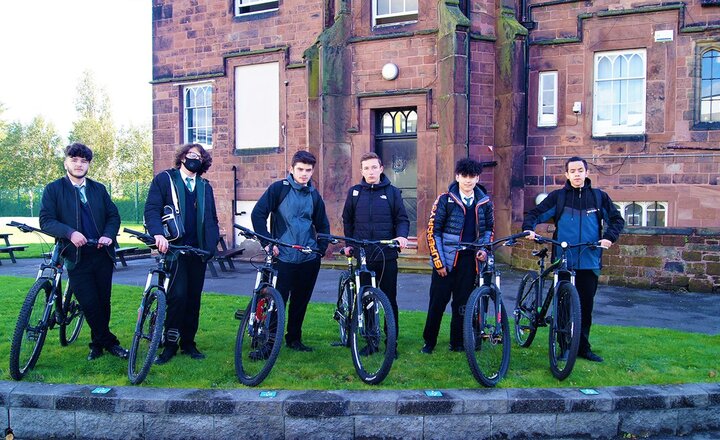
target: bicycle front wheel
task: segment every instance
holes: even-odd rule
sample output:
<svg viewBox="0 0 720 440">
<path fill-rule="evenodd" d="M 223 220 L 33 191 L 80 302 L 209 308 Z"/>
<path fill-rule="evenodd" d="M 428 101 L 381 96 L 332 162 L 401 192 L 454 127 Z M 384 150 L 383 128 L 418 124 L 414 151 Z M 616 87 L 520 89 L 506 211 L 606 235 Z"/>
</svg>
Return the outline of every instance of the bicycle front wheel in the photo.
<svg viewBox="0 0 720 440">
<path fill-rule="evenodd" d="M 26 297 L 19 313 L 11 344 L 9 364 L 10 376 L 15 380 L 21 380 L 35 365 L 39 357 L 46 338 L 53 307 L 51 295 L 53 287 L 52 279 L 47 278 L 38 278 L 30 289 Z"/>
<path fill-rule="evenodd" d="M 282 297 L 278 291 L 271 287 L 264 287 L 255 294 L 255 302 L 251 301 L 244 313 L 237 335 L 235 350 L 235 366 L 236 374 L 241 383 L 247 386 L 257 386 L 267 377 L 275 363 L 280 351 L 285 323 L 285 309 Z"/>
<path fill-rule="evenodd" d="M 166 310 L 166 299 L 164 291 L 153 290 L 145 294 L 138 312 L 136 326 L 128 358 L 128 378 L 132 384 L 139 384 L 145 379 L 155 359 L 155 355 L 162 336 Z"/>
<path fill-rule="evenodd" d="M 395 356 L 397 339 L 394 314 L 389 300 L 380 289 L 367 287 L 362 293 L 360 310 L 354 310 L 350 336 L 352 359 L 357 373 L 363 382 L 370 384 L 378 384 L 383 381 L 391 369 Z"/>
<path fill-rule="evenodd" d="M 78 301 L 68 283 L 63 296 L 63 308 L 64 314 L 63 321 L 60 323 L 59 328 L 60 342 L 62 346 L 66 346 L 77 340 L 85 320 L 83 312 Z"/>
<path fill-rule="evenodd" d="M 499 294 L 495 289 L 488 286 L 483 286 L 474 290 L 471 294 L 466 307 L 463 326 L 465 351 L 471 371 L 478 382 L 487 387 L 493 387 L 506 375 L 509 366 L 511 345 L 509 326 L 507 315 Z"/>
<path fill-rule="evenodd" d="M 580 341 L 581 323 L 581 316 L 579 296 L 575 286 L 568 281 L 560 282 L 557 292 L 557 308 L 554 312 L 549 334 L 549 356 L 551 373 L 559 380 L 563 380 L 569 376 L 574 366 Z"/>
<path fill-rule="evenodd" d="M 338 289 L 338 298 L 334 318 L 338 322 L 340 341 L 340 345 L 347 347 L 350 345 L 349 340 L 349 335 L 351 327 L 351 317 L 350 315 L 352 296 L 353 283 L 351 274 L 347 271 L 343 271 L 340 277 Z"/>
<path fill-rule="evenodd" d="M 516 299 L 514 314 L 514 319 L 515 339 L 520 346 L 526 348 L 530 346 L 534 339 L 537 329 L 535 324 L 538 307 L 541 307 L 536 302 L 539 285 L 538 275 L 534 272 L 529 272 L 524 275 L 521 281 Z"/>
</svg>

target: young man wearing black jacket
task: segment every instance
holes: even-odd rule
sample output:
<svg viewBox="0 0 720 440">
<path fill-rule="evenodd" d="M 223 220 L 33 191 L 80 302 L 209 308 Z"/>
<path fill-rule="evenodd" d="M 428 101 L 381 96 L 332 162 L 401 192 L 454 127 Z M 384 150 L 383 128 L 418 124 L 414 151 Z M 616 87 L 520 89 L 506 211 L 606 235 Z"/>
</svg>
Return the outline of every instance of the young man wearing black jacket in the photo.
<svg viewBox="0 0 720 440">
<path fill-rule="evenodd" d="M 117 208 L 103 185 L 86 177 L 93 157 L 92 150 L 83 144 L 74 143 L 66 147 L 64 165 L 67 172 L 66 176 L 48 184 L 43 191 L 39 219 L 41 229 L 58 238 L 64 246 L 62 252 L 68 269 L 69 285 L 79 302 L 91 331 L 90 353 L 86 359 L 93 360 L 103 355 L 103 349 L 116 357 L 127 358 L 128 352 L 120 344 L 118 339 L 110 330 L 112 274 L 115 260 L 115 239 L 120 226 L 120 218 Z M 99 242 L 96 247 L 84 246 L 89 238 Z"/>
<path fill-rule="evenodd" d="M 360 158 L 362 179 L 361 183 L 350 188 L 347 196 L 342 215 L 345 236 L 357 239 L 378 240 L 395 239 L 402 249 L 407 247 L 409 230 L 409 221 L 400 190 L 391 184 L 389 179 L 383 174 L 384 169 L 380 157 L 371 151 Z M 379 287 L 387 296 L 391 303 L 395 318 L 396 332 L 398 336 L 399 320 L 397 298 L 398 250 L 385 248 L 370 249 L 367 256 L 368 269 L 374 271 L 379 282 Z M 347 254 L 351 248 L 347 247 L 342 250 Z"/>
<path fill-rule="evenodd" d="M 538 205 L 526 214 L 521 228 L 529 234 L 526 238 L 532 241 L 535 237 L 534 230 L 537 224 L 554 218 L 556 226 L 554 236 L 556 240 L 575 244 L 587 242 L 599 242 L 603 248 L 608 248 L 617 241 L 624 226 L 624 220 L 607 193 L 591 187 L 591 182 L 588 176 L 587 162 L 579 157 L 570 157 L 565 164 L 567 182 L 563 188 L 553 191 Z M 578 356 L 594 362 L 602 362 L 603 358 L 591 351 L 589 338 L 594 302 L 602 261 L 602 249 L 571 249 L 568 258 L 568 265 L 576 272 L 575 283 L 580 298 L 581 308 L 581 335 Z"/>
<path fill-rule="evenodd" d="M 484 188 L 478 182 L 483 166 L 475 160 L 465 158 L 458 161 L 455 168 L 455 181 L 449 187 L 448 192 L 441 194 L 436 200 L 432 208 L 427 230 L 427 236 L 433 269 L 431 280 L 429 308 L 423 335 L 425 343 L 420 352 L 431 355 L 435 347 L 444 311 L 452 295 L 452 312 L 449 351 L 464 351 L 463 339 L 463 318 L 468 297 L 474 287 L 475 276 L 478 270 L 475 251 L 469 250 L 457 251 L 455 242 L 473 242 L 486 243 L 492 240 L 494 228 L 494 216 L 493 205 Z"/>
<path fill-rule="evenodd" d="M 293 155 L 290 172 L 287 177 L 270 185 L 252 210 L 251 217 L 254 231 L 262 235 L 269 236 L 283 242 L 318 249 L 323 255 L 327 248 L 327 242 L 315 240 L 318 233 L 329 233 L 330 229 L 324 202 L 310 180 L 317 160 L 309 151 L 298 151 Z M 288 307 L 287 331 L 285 338 L 287 347 L 295 351 L 310 352 L 312 348 L 302 343 L 302 326 L 308 305 L 320 268 L 320 254 L 305 254 L 293 249 L 273 246 L 273 253 L 278 260 L 277 266 L 278 274 L 276 287 Z M 271 231 L 266 230 L 268 217 L 271 221 Z"/>
<path fill-rule="evenodd" d="M 184 226 L 185 235 L 173 244 L 192 246 L 214 254 L 219 240 L 219 229 L 213 190 L 209 182 L 201 176 L 212 166 L 212 158 L 200 144 L 184 144 L 177 149 L 175 157 L 175 168 L 167 170 L 156 175 L 151 184 L 146 202 L 144 214 L 145 224 L 149 234 L 154 236 L 159 253 L 167 253 L 169 244 L 163 233 L 162 215 L 164 205 L 173 206 L 172 186 L 174 185 Z M 173 276 L 167 297 L 168 304 L 165 325 L 165 343 L 163 351 L 156 360 L 156 364 L 165 364 L 176 355 L 179 348 L 193 359 L 204 359 L 205 355 L 196 346 L 195 337 L 198 329 L 202 290 L 204 285 L 207 259 L 192 253 L 167 255 L 171 261 L 170 270 Z"/>
</svg>

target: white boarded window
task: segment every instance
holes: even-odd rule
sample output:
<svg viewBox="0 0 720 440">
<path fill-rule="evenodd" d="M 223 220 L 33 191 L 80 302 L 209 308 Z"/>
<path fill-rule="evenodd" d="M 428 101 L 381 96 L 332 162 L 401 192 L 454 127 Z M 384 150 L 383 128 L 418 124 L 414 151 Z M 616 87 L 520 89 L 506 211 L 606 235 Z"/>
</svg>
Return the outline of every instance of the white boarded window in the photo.
<svg viewBox="0 0 720 440">
<path fill-rule="evenodd" d="M 243 66 L 235 68 L 235 115 L 236 149 L 261 148 L 279 148 L 279 62 L 268 63 Z"/>
<path fill-rule="evenodd" d="M 595 53 L 595 64 L 593 135 L 598 136 L 643 134 L 645 130 L 646 54 L 646 50 L 635 50 Z"/>
<path fill-rule="evenodd" d="M 547 72 L 539 72 L 538 102 L 538 120 L 537 125 L 541 127 L 546 126 L 557 126 L 557 101 L 558 93 L 557 89 L 558 81 L 558 76 L 556 71 L 551 71 Z"/>
<path fill-rule="evenodd" d="M 183 87 L 184 129 L 184 143 L 197 143 L 202 144 L 204 148 L 212 148 L 212 84 L 198 84 Z"/>
</svg>

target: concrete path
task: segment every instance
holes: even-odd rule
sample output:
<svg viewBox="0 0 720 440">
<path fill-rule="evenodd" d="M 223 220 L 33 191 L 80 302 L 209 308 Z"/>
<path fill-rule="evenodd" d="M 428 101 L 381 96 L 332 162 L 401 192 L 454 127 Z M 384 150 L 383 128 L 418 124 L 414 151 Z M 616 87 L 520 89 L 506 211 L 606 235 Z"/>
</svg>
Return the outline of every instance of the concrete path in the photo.
<svg viewBox="0 0 720 440">
<path fill-rule="evenodd" d="M 595 303 L 594 324 L 666 328 L 715 335 L 720 334 L 720 296 L 711 294 L 683 293 L 626 288 L 601 285 L 598 290 Z M 249 262 L 235 260 L 236 271 L 223 272 L 218 269 L 219 278 L 212 278 L 208 270 L 204 291 L 235 295 L 249 293 L 255 281 L 255 270 Z M 398 301 L 400 309 L 423 311 L 427 309 L 430 274 L 400 273 L 398 283 Z M 154 259 L 145 258 L 128 261 L 128 267 L 119 266 L 114 276 L 114 283 L 143 287 L 148 269 L 154 265 Z M 311 301 L 332 303 L 336 301 L 337 287 L 340 270 L 322 268 Z M 8 262 L 0 267 L 0 275 L 35 277 L 40 259 L 20 259 L 16 265 Z M 502 289 L 507 309 L 512 309 L 522 272 L 506 269 L 502 273 Z"/>
</svg>

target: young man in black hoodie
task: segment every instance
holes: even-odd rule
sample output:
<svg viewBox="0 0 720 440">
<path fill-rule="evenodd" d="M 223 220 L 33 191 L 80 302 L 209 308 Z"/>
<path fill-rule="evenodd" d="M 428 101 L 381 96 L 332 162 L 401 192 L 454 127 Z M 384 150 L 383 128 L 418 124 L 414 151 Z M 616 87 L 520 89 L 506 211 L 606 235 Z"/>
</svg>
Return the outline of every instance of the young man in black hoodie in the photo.
<svg viewBox="0 0 720 440">
<path fill-rule="evenodd" d="M 64 246 L 62 251 L 68 270 L 69 284 L 78 300 L 91 330 L 90 352 L 87 359 L 93 360 L 103 355 L 103 349 L 116 357 L 127 358 L 128 352 L 120 344 L 117 338 L 109 329 L 111 310 L 110 302 L 115 254 L 115 239 L 120 226 L 120 218 L 117 208 L 103 185 L 86 177 L 93 157 L 93 151 L 83 144 L 74 143 L 66 147 L 64 165 L 67 175 L 48 184 L 43 191 L 39 217 L 40 228 L 59 239 Z M 89 238 L 99 242 L 96 247 L 84 246 Z"/>
<path fill-rule="evenodd" d="M 458 251 L 453 243 L 461 242 L 473 242 L 486 243 L 492 240 L 494 228 L 494 216 L 493 205 L 484 187 L 478 184 L 483 165 L 467 157 L 458 161 L 455 168 L 455 181 L 450 185 L 448 190 L 437 198 L 432 208 L 427 230 L 427 237 L 433 269 L 431 280 L 429 308 L 423 335 L 425 343 L 420 352 L 431 355 L 435 347 L 444 311 L 452 295 L 452 312 L 449 351 L 464 351 L 463 339 L 463 318 L 468 297 L 474 287 L 475 276 L 478 270 L 475 251 L 469 250 Z"/>
<path fill-rule="evenodd" d="M 381 159 L 375 152 L 363 154 L 360 160 L 362 179 L 361 183 L 349 189 L 342 215 L 345 236 L 357 239 L 378 240 L 395 239 L 402 249 L 407 247 L 409 230 L 409 221 L 400 190 L 391 184 L 389 179 L 385 176 Z M 382 248 L 370 249 L 367 256 L 368 269 L 375 272 L 379 283 L 378 287 L 385 293 L 390 301 L 394 313 L 397 333 L 399 320 L 397 301 L 397 280 L 398 268 L 397 263 L 398 253 L 396 249 Z M 350 251 L 350 246 L 343 249 L 346 254 Z"/>
</svg>

